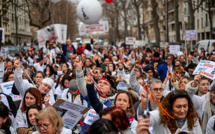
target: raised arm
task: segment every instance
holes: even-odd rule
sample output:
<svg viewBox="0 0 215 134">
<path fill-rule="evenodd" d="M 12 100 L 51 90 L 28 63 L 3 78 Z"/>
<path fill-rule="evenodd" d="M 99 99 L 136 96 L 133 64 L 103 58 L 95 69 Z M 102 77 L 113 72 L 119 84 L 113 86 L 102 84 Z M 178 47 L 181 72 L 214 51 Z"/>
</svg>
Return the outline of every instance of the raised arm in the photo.
<svg viewBox="0 0 215 134">
<path fill-rule="evenodd" d="M 76 71 L 76 78 L 77 84 L 82 96 L 85 97 L 87 96 L 86 82 L 84 77 L 84 73 L 82 69 L 82 64 L 83 64 L 81 60 L 80 60 L 78 56 L 77 56 L 75 60 L 74 67 L 75 65 Z"/>
<path fill-rule="evenodd" d="M 14 65 L 16 69 L 15 68 L 14 77 L 14 82 L 17 89 L 23 97 L 24 95 L 26 90 L 31 87 L 35 87 L 27 81 L 24 81 L 22 77 L 23 71 L 21 68 L 21 65 L 19 60 L 15 60 Z"/>
</svg>

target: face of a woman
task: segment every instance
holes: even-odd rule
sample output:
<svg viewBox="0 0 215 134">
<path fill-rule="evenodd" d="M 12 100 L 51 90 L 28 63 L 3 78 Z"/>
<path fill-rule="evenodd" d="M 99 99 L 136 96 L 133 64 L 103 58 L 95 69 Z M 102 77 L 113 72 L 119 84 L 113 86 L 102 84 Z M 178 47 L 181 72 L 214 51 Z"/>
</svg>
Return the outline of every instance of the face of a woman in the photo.
<svg viewBox="0 0 215 134">
<path fill-rule="evenodd" d="M 40 132 L 43 134 L 56 134 L 55 130 L 53 125 L 48 118 L 43 118 L 45 119 L 40 119 L 38 122 L 37 127 L 38 127 Z"/>
<path fill-rule="evenodd" d="M 63 64 L 62 66 L 62 70 L 65 71 L 67 71 L 68 68 L 66 64 Z"/>
<path fill-rule="evenodd" d="M 88 59 L 86 59 L 85 63 L 88 68 L 91 64 L 91 61 Z"/>
<path fill-rule="evenodd" d="M 10 81 L 14 81 L 14 74 L 10 74 L 8 78 L 8 83 Z"/>
<path fill-rule="evenodd" d="M 179 80 L 182 76 L 182 73 L 179 71 L 174 71 L 175 75 L 178 75 L 174 77 L 176 78 L 175 79 L 179 81 Z"/>
<path fill-rule="evenodd" d="M 28 117 L 30 122 L 32 125 L 36 125 L 35 118 L 38 113 L 38 110 L 36 109 L 30 109 L 28 113 Z"/>
<path fill-rule="evenodd" d="M 7 118 L 3 119 L 4 118 L 0 117 L 0 130 L 2 126 L 7 120 Z"/>
<path fill-rule="evenodd" d="M 41 73 L 37 73 L 35 77 L 35 82 L 36 84 L 40 84 L 43 79 L 44 79 Z"/>
<path fill-rule="evenodd" d="M 110 83 L 109 83 L 105 80 L 101 80 L 98 82 L 98 86 L 104 94 L 108 94 L 110 91 L 111 86 Z"/>
<path fill-rule="evenodd" d="M 186 85 L 189 81 L 189 80 L 185 78 L 181 80 L 180 83 L 179 88 L 183 90 L 185 90 Z"/>
<path fill-rule="evenodd" d="M 65 80 L 64 82 L 64 86 L 67 88 L 69 88 L 69 80 Z"/>
<path fill-rule="evenodd" d="M 167 57 L 167 61 L 166 59 L 168 65 L 172 64 L 172 57 L 171 56 Z"/>
<path fill-rule="evenodd" d="M 185 118 L 188 112 L 188 100 L 185 98 L 177 98 L 174 102 L 172 107 L 173 109 L 173 115 L 178 118 Z"/>
<path fill-rule="evenodd" d="M 60 84 L 62 80 L 64 76 L 64 75 L 61 75 L 59 81 Z"/>
<path fill-rule="evenodd" d="M 215 90 L 210 93 L 211 102 L 214 104 L 215 104 Z"/>
<path fill-rule="evenodd" d="M 32 95 L 30 93 L 26 93 L 25 100 L 25 105 L 28 107 L 34 104 L 36 104 L 36 98 Z"/>
<path fill-rule="evenodd" d="M 108 70 L 111 71 L 113 71 L 113 64 L 109 64 L 108 66 Z"/>
<path fill-rule="evenodd" d="M 122 93 L 118 95 L 116 99 L 115 105 L 117 106 L 115 107 L 119 107 L 125 111 L 126 111 L 129 106 L 130 108 L 129 99 L 129 98 L 127 94 L 126 93 Z"/>
<path fill-rule="evenodd" d="M 201 80 L 199 85 L 199 89 L 198 89 L 201 93 L 206 94 L 208 92 L 209 88 L 209 81 L 205 79 L 206 80 Z"/>
</svg>

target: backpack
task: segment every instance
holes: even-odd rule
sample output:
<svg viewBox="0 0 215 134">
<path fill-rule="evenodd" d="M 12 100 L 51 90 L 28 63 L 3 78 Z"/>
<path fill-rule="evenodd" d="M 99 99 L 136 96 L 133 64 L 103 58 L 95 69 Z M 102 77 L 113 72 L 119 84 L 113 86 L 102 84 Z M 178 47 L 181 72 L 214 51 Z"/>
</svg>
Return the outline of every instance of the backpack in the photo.
<svg viewBox="0 0 215 134">
<path fill-rule="evenodd" d="M 11 111 L 14 116 L 15 117 L 17 113 L 18 109 L 14 103 L 11 96 L 7 95 L 3 93 L 0 93 L 1 94 L 5 95 L 8 101 L 10 108 Z"/>
</svg>

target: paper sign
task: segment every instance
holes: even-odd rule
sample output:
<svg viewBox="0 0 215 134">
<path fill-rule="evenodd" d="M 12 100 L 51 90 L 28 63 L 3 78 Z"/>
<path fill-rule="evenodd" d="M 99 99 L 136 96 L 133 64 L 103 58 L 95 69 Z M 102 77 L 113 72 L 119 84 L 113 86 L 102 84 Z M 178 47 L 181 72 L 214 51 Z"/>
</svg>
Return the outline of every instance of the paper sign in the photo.
<svg viewBox="0 0 215 134">
<path fill-rule="evenodd" d="M 4 62 L 1 62 L 0 65 L 0 85 L 2 83 L 4 72 Z"/>
<path fill-rule="evenodd" d="M 109 30 L 109 28 L 108 21 L 100 21 L 99 24 L 94 24 L 90 25 L 82 24 L 79 25 L 79 33 L 80 35 L 84 35 L 94 32 L 98 32 L 96 33 L 100 32 L 98 33 L 104 32 L 108 32 Z"/>
<path fill-rule="evenodd" d="M 84 123 L 88 124 L 89 125 L 90 125 L 95 121 L 99 119 L 99 117 L 95 110 L 91 109 L 90 109 L 87 114 L 84 120 Z"/>
<path fill-rule="evenodd" d="M 178 53 L 180 50 L 180 46 L 178 45 L 170 45 L 169 48 L 170 54 L 178 54 Z"/>
<path fill-rule="evenodd" d="M 211 61 L 201 60 L 200 62 L 194 71 L 193 74 L 194 75 L 200 74 L 206 77 L 207 78 L 212 79 L 210 80 L 214 80 L 215 76 L 215 62 Z"/>
<path fill-rule="evenodd" d="M 189 41 L 193 40 L 197 40 L 197 31 L 195 30 L 189 30 L 187 31 L 186 32 L 186 40 L 190 40 Z"/>
<path fill-rule="evenodd" d="M 0 28 L 0 32 L 2 32 L 2 38 L 1 36 L 2 39 L 2 43 L 5 42 L 5 32 L 4 28 Z"/>
<path fill-rule="evenodd" d="M 47 40 L 52 41 L 56 41 L 58 43 L 64 43 L 66 42 L 67 32 L 67 25 L 59 24 L 54 24 L 52 25 L 51 25 L 37 31 L 37 37 L 39 44 L 39 48 L 43 48 L 41 47 L 45 46 L 45 44 Z"/>
<path fill-rule="evenodd" d="M 127 44 L 134 45 L 135 45 L 136 41 L 136 38 L 132 37 L 126 37 L 126 44 L 129 45 Z"/>
<path fill-rule="evenodd" d="M 22 96 L 20 95 L 15 95 L 12 93 L 12 89 L 14 81 L 10 81 L 12 82 L 5 82 L 1 84 L 1 89 L 2 87 L 3 93 L 4 93 L 12 97 L 13 101 L 17 101 L 22 99 Z"/>
<path fill-rule="evenodd" d="M 74 127 L 82 117 L 89 109 L 89 108 L 79 105 L 69 102 L 66 101 L 61 99 L 58 99 L 58 100 L 53 106 L 57 111 L 62 118 L 63 122 L 64 120 L 64 125 L 66 128 L 73 129 Z"/>
</svg>

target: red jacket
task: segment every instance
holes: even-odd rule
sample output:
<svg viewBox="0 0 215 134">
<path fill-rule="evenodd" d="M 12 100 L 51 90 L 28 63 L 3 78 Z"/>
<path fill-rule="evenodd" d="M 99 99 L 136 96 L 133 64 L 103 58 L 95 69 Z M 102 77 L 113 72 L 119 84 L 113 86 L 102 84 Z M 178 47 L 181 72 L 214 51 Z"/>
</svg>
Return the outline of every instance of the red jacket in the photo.
<svg viewBox="0 0 215 134">
<path fill-rule="evenodd" d="M 84 49 L 81 45 L 77 50 L 77 54 L 79 55 L 83 53 L 85 49 L 85 47 Z"/>
</svg>

